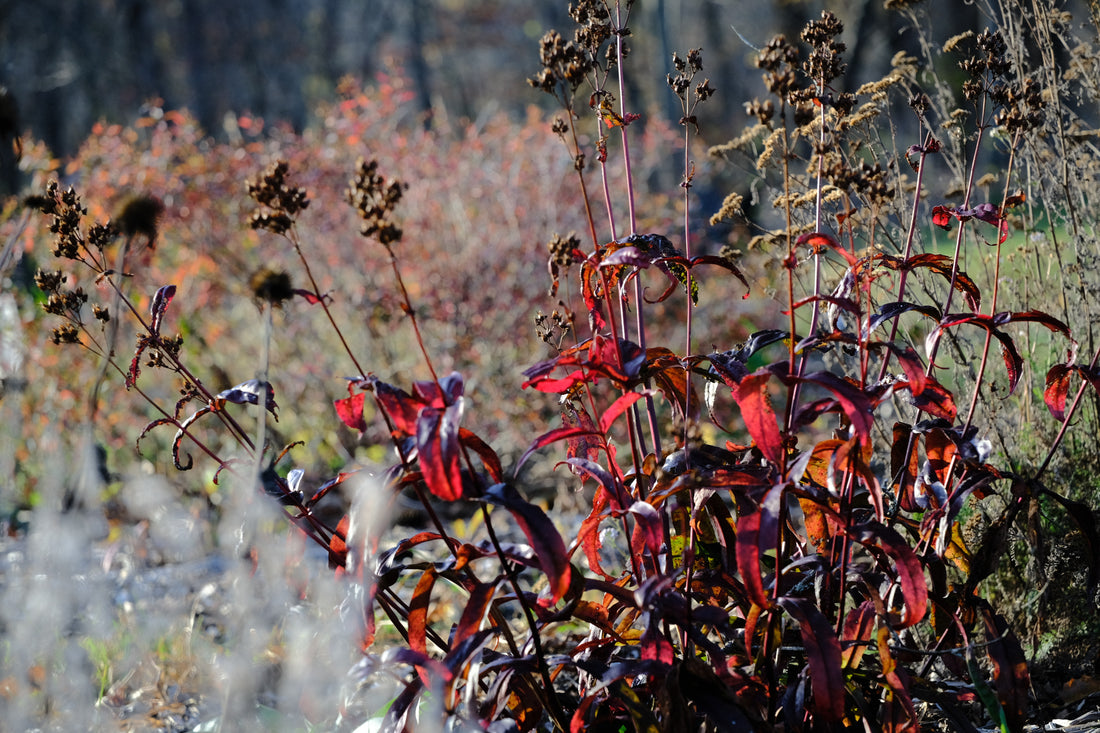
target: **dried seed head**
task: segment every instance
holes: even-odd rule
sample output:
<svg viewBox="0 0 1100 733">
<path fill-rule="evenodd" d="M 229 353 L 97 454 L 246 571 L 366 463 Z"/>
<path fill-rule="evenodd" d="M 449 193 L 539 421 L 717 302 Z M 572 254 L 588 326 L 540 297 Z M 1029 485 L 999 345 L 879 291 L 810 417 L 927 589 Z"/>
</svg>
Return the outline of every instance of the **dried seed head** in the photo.
<svg viewBox="0 0 1100 733">
<path fill-rule="evenodd" d="M 304 189 L 287 184 L 288 164 L 280 159 L 274 163 L 263 173 L 247 184 L 248 193 L 263 209 L 254 212 L 250 220 L 253 229 L 265 229 L 277 234 L 284 234 L 293 224 L 298 214 L 309 206 L 308 194 Z"/>
<path fill-rule="evenodd" d="M 775 108 L 774 104 L 770 99 L 762 102 L 758 99 L 755 99 L 750 102 L 746 102 L 744 105 L 746 113 L 757 118 L 760 124 L 767 124 L 773 117 L 775 113 Z"/>
<path fill-rule="evenodd" d="M 697 85 L 695 89 L 696 98 L 698 102 L 703 102 L 710 98 L 714 94 L 715 90 L 714 88 L 710 86 L 710 82 L 709 78 L 705 78 L 703 82 Z"/>
<path fill-rule="evenodd" d="M 102 251 L 115 240 L 119 233 L 119 231 L 113 223 L 109 222 L 104 224 L 97 223 L 90 226 L 88 230 L 88 245 L 98 250 Z M 151 247 L 154 239 L 150 238 L 149 240 Z"/>
<path fill-rule="evenodd" d="M 374 237 L 387 248 L 401 239 L 403 231 L 390 219 L 401 199 L 406 185 L 396 180 L 390 181 L 378 173 L 378 161 L 360 159 L 355 176 L 346 191 L 346 199 L 356 210 L 363 222 L 360 233 L 366 237 Z"/>
<path fill-rule="evenodd" d="M 552 262 L 562 268 L 568 267 L 576 261 L 574 250 L 579 249 L 581 244 L 575 233 L 570 233 L 568 236 L 563 238 L 560 234 L 555 234 L 551 241 L 547 244 L 550 256 Z"/>
<path fill-rule="evenodd" d="M 842 62 L 841 55 L 846 49 L 846 44 L 835 40 L 843 30 L 843 24 L 835 15 L 827 11 L 823 11 L 820 20 L 810 21 L 801 33 L 802 40 L 814 48 L 804 66 L 807 73 L 813 80 L 823 86 L 843 73 L 846 65 Z"/>
<path fill-rule="evenodd" d="M 65 279 L 63 272 L 59 270 L 48 272 L 40 269 L 35 273 L 34 280 L 36 286 L 46 294 L 57 293 Z"/>
<path fill-rule="evenodd" d="M 72 324 L 66 323 L 53 329 L 51 333 L 51 340 L 54 345 L 80 343 L 79 332 L 78 328 Z"/>
</svg>

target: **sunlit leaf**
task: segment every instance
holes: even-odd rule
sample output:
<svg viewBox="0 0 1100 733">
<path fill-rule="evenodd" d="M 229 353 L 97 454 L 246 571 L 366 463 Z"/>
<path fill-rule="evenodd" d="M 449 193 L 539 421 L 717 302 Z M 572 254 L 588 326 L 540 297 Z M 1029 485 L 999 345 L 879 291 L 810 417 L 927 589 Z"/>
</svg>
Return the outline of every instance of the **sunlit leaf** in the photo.
<svg viewBox="0 0 1100 733">
<path fill-rule="evenodd" d="M 150 329 L 154 335 L 159 334 L 160 328 L 164 314 L 175 295 L 177 289 L 175 285 L 167 285 L 158 289 L 153 297 L 150 309 L 152 319 Z"/>
<path fill-rule="evenodd" d="M 416 442 L 420 467 L 425 482 L 431 492 L 445 501 L 455 501 L 464 495 L 461 471 L 459 439 L 459 426 L 464 409 L 464 398 L 459 398 L 456 402 L 444 409 L 426 407 L 421 410 L 417 422 Z"/>
<path fill-rule="evenodd" d="M 334 406 L 338 416 L 343 423 L 353 429 L 363 433 L 368 427 L 363 415 L 363 407 L 366 396 L 362 391 L 345 398 L 334 400 Z"/>
<path fill-rule="evenodd" d="M 767 607 L 771 605 L 771 601 L 765 590 L 761 575 L 761 560 L 766 554 L 774 552 L 778 538 L 778 527 L 779 513 L 785 488 L 785 484 L 777 484 L 769 489 L 763 500 L 755 510 L 741 512 L 737 525 L 736 555 L 738 568 L 750 600 L 758 606 Z"/>
<path fill-rule="evenodd" d="M 767 386 L 771 376 L 770 372 L 763 370 L 743 377 L 733 390 L 733 397 L 740 408 L 744 425 L 755 442 L 757 447 L 769 461 L 779 462 L 782 451 L 782 440 L 775 413 L 771 406 Z"/>
</svg>

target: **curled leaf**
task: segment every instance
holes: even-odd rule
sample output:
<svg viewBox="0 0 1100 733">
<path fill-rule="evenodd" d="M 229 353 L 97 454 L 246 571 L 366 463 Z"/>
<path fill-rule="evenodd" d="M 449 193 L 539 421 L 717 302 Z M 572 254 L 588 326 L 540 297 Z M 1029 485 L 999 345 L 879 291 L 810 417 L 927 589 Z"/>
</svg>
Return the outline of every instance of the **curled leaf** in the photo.
<svg viewBox="0 0 1100 733">
<path fill-rule="evenodd" d="M 175 285 L 167 285 L 158 289 L 153 298 L 150 309 L 152 318 L 150 328 L 151 332 L 155 335 L 159 334 L 160 327 L 162 322 L 163 316 L 168 306 L 174 297 L 177 289 Z"/>
<path fill-rule="evenodd" d="M 345 425 L 360 432 L 366 431 L 367 425 L 363 415 L 363 409 L 366 393 L 360 392 L 345 398 L 334 400 L 334 406 L 338 416 Z"/>
<path fill-rule="evenodd" d="M 277 417 L 277 406 L 274 399 L 274 390 L 271 383 L 253 379 L 241 383 L 232 388 L 223 391 L 215 396 L 215 400 L 237 404 L 258 404 L 261 391 L 265 393 L 265 409 Z"/>
</svg>

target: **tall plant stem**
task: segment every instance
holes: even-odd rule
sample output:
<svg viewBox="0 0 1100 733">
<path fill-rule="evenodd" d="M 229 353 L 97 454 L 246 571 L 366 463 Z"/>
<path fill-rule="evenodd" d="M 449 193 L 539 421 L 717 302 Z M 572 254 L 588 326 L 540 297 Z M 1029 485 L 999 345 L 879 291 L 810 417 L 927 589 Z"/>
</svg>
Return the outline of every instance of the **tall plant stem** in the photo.
<svg viewBox="0 0 1100 733">
<path fill-rule="evenodd" d="M 927 153 L 926 149 L 934 139 L 930 131 L 924 138 L 925 143 L 921 150 L 917 167 L 912 209 L 902 256 L 904 262 L 911 257 L 917 228 L 918 215 L 920 207 L 920 199 L 923 183 Z M 899 274 L 898 291 L 895 300 L 900 301 L 904 300 L 908 276 L 908 270 L 903 268 Z M 881 381 L 885 376 L 889 366 L 891 351 L 885 350 L 877 381 Z M 893 319 L 889 336 L 887 340 L 891 343 L 895 341 L 899 327 L 898 319 Z"/>
<path fill-rule="evenodd" d="M 263 307 L 263 329 L 259 362 L 256 377 L 263 394 L 257 398 L 258 413 L 255 430 L 253 463 L 251 476 L 251 480 L 260 483 L 263 470 L 263 458 L 266 439 L 267 411 L 267 397 L 271 388 L 268 383 L 270 359 L 270 347 L 273 330 L 273 306 L 269 303 L 265 303 Z"/>
<path fill-rule="evenodd" d="M 310 284 L 320 303 L 328 321 L 339 339 L 343 348 L 359 374 L 365 376 L 366 372 L 358 361 L 350 347 L 341 329 L 334 318 L 324 296 L 321 292 L 310 267 L 309 262 L 302 251 L 300 240 L 293 229 L 289 237 L 302 264 Z"/>
<path fill-rule="evenodd" d="M 987 332 L 967 415 L 964 425 L 964 429 L 971 425 L 976 409 L 985 372 L 992 340 L 992 332 Z M 989 309 L 989 315 L 996 313 L 999 293 L 999 277 L 1001 261 L 1002 247 L 1001 227 L 1005 225 L 1003 221 L 998 221 L 998 240 L 996 248 L 993 284 L 993 291 L 990 302 Z M 1002 197 L 1000 208 L 1001 216 L 1003 217 L 1008 196 L 1009 188 L 1017 149 L 1021 134 L 1017 132 L 1014 138 L 1010 151 L 1006 172 L 1005 188 Z"/>
<path fill-rule="evenodd" d="M 414 331 L 419 348 L 434 382 L 438 385 L 439 379 L 427 349 L 406 287 L 402 277 L 395 252 L 389 245 L 385 245 L 393 272 L 403 300 L 403 310 L 410 320 Z"/>
<path fill-rule="evenodd" d="M 507 558 L 492 525 L 490 512 L 483 503 L 481 509 L 486 529 L 497 556 L 501 559 L 501 565 L 518 602 L 523 610 L 530 632 L 530 637 L 537 666 L 549 704 L 549 711 L 557 727 L 562 731 L 569 730 L 568 719 L 558 699 L 545 657 L 538 626 L 532 610 L 526 600 L 517 578 L 515 570 Z"/>
</svg>

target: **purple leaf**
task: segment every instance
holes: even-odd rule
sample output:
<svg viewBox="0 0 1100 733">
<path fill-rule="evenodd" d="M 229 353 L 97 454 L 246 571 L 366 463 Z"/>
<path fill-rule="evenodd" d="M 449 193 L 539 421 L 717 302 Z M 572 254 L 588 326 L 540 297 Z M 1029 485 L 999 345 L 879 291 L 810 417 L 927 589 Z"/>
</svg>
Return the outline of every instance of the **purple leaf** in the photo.
<svg viewBox="0 0 1100 733">
<path fill-rule="evenodd" d="M 150 310 L 151 312 L 152 320 L 150 328 L 153 334 L 159 334 L 159 331 L 163 316 L 168 306 L 174 297 L 177 289 L 175 285 L 167 285 L 158 289 L 153 298 Z"/>
</svg>

